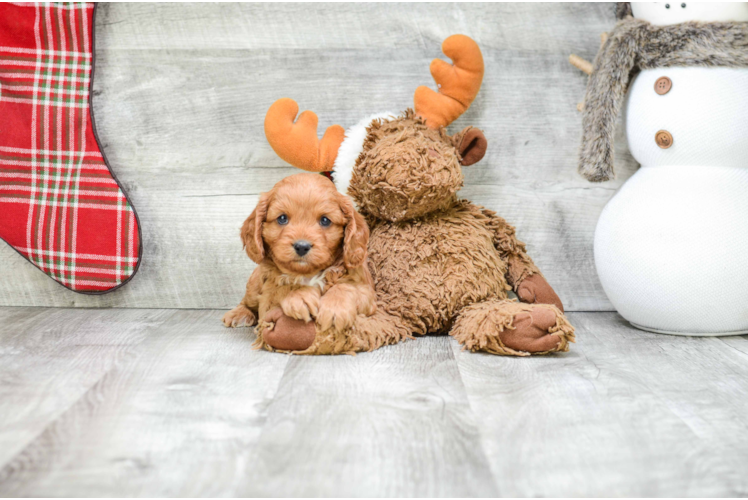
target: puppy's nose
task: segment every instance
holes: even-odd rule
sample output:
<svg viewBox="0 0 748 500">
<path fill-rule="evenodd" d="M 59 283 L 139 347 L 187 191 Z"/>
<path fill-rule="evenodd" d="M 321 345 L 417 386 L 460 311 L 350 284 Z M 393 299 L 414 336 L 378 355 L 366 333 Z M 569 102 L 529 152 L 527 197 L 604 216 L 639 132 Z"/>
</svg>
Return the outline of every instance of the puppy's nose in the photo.
<svg viewBox="0 0 748 500">
<path fill-rule="evenodd" d="M 306 255 L 312 247 L 312 245 L 310 242 L 303 240 L 299 240 L 294 243 L 293 246 L 297 255 L 302 256 Z"/>
</svg>

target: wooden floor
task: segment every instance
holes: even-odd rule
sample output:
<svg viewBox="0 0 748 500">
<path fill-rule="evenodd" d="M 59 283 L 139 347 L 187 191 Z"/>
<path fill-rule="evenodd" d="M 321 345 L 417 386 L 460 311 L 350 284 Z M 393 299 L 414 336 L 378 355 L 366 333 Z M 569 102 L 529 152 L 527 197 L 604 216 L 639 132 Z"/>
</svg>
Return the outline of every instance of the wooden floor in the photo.
<svg viewBox="0 0 748 500">
<path fill-rule="evenodd" d="M 519 360 L 465 352 L 449 337 L 424 338 L 353 357 L 298 357 L 253 350 L 251 329 L 222 329 L 218 310 L 61 309 L 0 307 L 0 496 L 232 496 L 236 495 L 471 496 L 727 496 L 748 494 L 748 337 L 716 338 L 681 338 L 635 331 L 614 313 L 569 313 L 578 330 L 578 342 L 568 354 Z"/>
</svg>

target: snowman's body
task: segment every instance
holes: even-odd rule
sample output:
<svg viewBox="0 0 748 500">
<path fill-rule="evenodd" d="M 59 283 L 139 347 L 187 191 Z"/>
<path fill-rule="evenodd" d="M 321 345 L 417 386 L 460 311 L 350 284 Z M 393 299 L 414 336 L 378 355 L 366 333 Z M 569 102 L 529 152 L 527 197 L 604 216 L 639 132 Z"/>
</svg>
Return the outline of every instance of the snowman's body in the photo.
<svg viewBox="0 0 748 500">
<path fill-rule="evenodd" d="M 748 69 L 675 67 L 642 71 L 631 85 L 626 106 L 626 131 L 631 153 L 641 166 L 606 206 L 598 222 L 595 237 L 595 258 L 598 274 L 608 297 L 623 317 L 638 327 L 668 333 L 710 335 L 748 332 Z M 672 136 L 672 146 L 663 149 L 654 138 L 659 131 L 666 131 Z M 662 77 L 670 78 L 670 90 L 663 94 L 655 92 L 655 83 Z"/>
<path fill-rule="evenodd" d="M 642 70 L 629 86 L 625 113 L 627 137 L 631 153 L 642 166 L 610 201 L 602 212 L 595 234 L 595 258 L 598 274 L 608 297 L 623 317 L 639 328 L 666 333 L 698 335 L 748 334 L 748 68 L 686 66 Z M 748 3 L 662 3 L 630 3 L 633 17 L 661 26 L 693 21 L 704 22 L 748 22 Z"/>
</svg>

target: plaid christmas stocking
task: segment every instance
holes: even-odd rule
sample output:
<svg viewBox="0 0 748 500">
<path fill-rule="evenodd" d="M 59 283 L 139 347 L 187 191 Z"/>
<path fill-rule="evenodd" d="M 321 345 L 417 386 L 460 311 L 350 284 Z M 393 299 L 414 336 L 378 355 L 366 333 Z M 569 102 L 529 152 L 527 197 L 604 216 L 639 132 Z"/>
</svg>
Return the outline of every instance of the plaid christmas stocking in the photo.
<svg viewBox="0 0 748 500">
<path fill-rule="evenodd" d="M 69 289 L 85 293 L 102 293 L 120 287 L 135 274 L 141 259 L 141 243 L 138 219 L 133 208 L 111 170 L 98 142 L 91 112 L 91 96 L 94 60 L 93 53 L 94 6 L 90 4 L 4 4 L 0 5 L 0 237 L 46 274 Z"/>
</svg>

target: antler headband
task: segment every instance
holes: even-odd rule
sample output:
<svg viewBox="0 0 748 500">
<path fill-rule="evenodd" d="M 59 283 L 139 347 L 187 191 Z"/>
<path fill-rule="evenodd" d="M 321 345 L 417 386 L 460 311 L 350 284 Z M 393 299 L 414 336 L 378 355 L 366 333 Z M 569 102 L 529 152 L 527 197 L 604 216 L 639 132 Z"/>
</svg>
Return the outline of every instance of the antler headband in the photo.
<svg viewBox="0 0 748 500">
<path fill-rule="evenodd" d="M 289 98 L 281 98 L 271 105 L 266 115 L 264 125 L 267 140 L 278 156 L 293 166 L 312 172 L 322 172 L 332 170 L 338 150 L 344 139 L 345 131 L 341 125 L 333 125 L 327 128 L 321 142 L 317 136 L 318 117 L 313 111 L 303 111 L 294 124 L 299 108 L 297 103 Z"/>
<path fill-rule="evenodd" d="M 448 125 L 466 111 L 478 93 L 482 82 L 484 71 L 483 58 L 479 47 L 472 39 L 464 35 L 452 35 L 442 43 L 442 52 L 453 60 L 453 65 L 439 59 L 434 59 L 430 66 L 431 73 L 439 88 L 438 93 L 424 86 L 417 87 L 414 97 L 415 112 L 432 128 L 440 128 Z M 292 165 L 307 171 L 318 172 L 331 171 L 341 145 L 345 137 L 345 130 L 339 125 L 333 125 L 327 128 L 321 141 L 317 136 L 318 117 L 314 112 L 304 111 L 294 123 L 299 110 L 297 103 L 288 97 L 276 101 L 267 111 L 264 127 L 267 140 L 279 157 Z"/>
<path fill-rule="evenodd" d="M 439 88 L 438 93 L 425 86 L 417 87 L 414 97 L 414 106 L 416 114 L 425 119 L 427 125 L 432 128 L 438 128 L 447 126 L 466 111 L 478 93 L 481 86 L 484 73 L 484 65 L 481 51 L 476 42 L 467 36 L 458 34 L 449 37 L 442 43 L 442 50 L 444 54 L 454 61 L 452 65 L 440 59 L 434 59 L 430 66 L 430 71 Z"/>
</svg>

